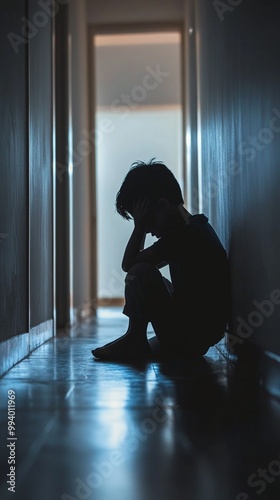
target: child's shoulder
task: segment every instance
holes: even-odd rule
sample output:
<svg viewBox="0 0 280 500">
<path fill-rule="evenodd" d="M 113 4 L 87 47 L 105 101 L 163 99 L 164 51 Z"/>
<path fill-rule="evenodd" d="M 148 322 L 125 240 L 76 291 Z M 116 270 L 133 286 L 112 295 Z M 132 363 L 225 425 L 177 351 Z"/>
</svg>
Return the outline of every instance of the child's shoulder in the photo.
<svg viewBox="0 0 280 500">
<path fill-rule="evenodd" d="M 189 221 L 190 225 L 199 225 L 204 226 L 208 224 L 208 217 L 207 217 L 203 214 L 198 214 L 190 216 Z"/>
</svg>

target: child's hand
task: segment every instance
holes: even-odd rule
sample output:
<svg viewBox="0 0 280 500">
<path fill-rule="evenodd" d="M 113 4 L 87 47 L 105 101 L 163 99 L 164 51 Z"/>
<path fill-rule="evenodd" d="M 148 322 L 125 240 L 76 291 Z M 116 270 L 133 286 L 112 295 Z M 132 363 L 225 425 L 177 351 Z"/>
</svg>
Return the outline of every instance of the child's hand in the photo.
<svg viewBox="0 0 280 500">
<path fill-rule="evenodd" d="M 147 197 L 144 197 L 144 198 L 137 199 L 139 200 L 134 204 L 133 211 L 133 215 L 135 227 L 140 227 L 147 232 L 147 228 L 150 220 L 151 213 L 151 209 L 150 211 L 151 204 Z"/>
</svg>

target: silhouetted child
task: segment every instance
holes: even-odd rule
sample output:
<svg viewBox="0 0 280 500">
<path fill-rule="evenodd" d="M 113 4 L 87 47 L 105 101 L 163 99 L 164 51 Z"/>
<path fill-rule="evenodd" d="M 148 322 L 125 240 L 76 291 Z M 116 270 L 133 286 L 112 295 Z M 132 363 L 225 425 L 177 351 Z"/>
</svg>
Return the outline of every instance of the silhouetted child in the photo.
<svg viewBox="0 0 280 500">
<path fill-rule="evenodd" d="M 220 241 L 204 214 L 192 215 L 186 210 L 180 187 L 172 172 L 162 163 L 152 160 L 147 164 L 143 162 L 134 163 L 124 180 L 116 198 L 116 207 L 119 214 L 128 220 L 134 218 L 134 228 L 125 250 L 121 267 L 127 274 L 125 281 L 125 304 L 123 312 L 129 319 L 128 331 L 116 340 L 92 351 L 96 358 L 107 360 L 123 360 L 149 357 L 157 344 L 156 350 L 165 356 L 182 356 L 186 358 L 194 358 L 203 355 L 223 337 L 228 320 L 229 300 L 229 279 L 227 255 Z M 159 240 L 144 250 L 145 236 L 149 232 Z M 172 284 L 161 275 L 159 268 L 169 265 Z M 147 322 L 151 322 L 156 335 L 154 339 L 147 341 Z"/>
</svg>

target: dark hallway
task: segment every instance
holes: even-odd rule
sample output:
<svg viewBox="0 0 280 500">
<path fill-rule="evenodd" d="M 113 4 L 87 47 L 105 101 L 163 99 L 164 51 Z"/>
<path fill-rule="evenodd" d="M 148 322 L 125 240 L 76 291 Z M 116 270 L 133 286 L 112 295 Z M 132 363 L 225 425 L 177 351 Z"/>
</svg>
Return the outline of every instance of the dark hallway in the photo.
<svg viewBox="0 0 280 500">
<path fill-rule="evenodd" d="M 210 500 L 280 499 L 280 446 L 279 423 L 280 401 L 280 236 L 279 225 L 280 201 L 280 90 L 279 45 L 280 3 L 276 0 L 124 0 L 120 3 L 109 0 L 5 0 L 1 4 L 0 31 L 1 41 L 0 64 L 1 175 L 0 192 L 0 373 L 1 464 L 0 489 L 2 499 L 53 500 L 127 500 L 172 499 Z M 144 131 L 159 149 L 162 143 L 175 162 L 170 166 L 179 178 L 187 210 L 193 214 L 205 214 L 220 238 L 229 258 L 231 289 L 230 320 L 223 339 L 198 361 L 153 361 L 131 364 L 96 361 L 90 351 L 124 333 L 127 320 L 121 313 L 124 274 L 120 265 L 105 259 L 102 287 L 97 280 L 100 269 L 97 225 L 104 199 L 109 206 L 112 231 L 121 234 L 114 222 L 114 200 L 108 200 L 108 193 L 116 192 L 113 182 L 129 169 L 128 140 L 120 131 L 130 129 L 136 115 L 142 119 L 153 111 L 152 131 Z M 127 154 L 123 165 L 110 163 L 106 152 L 109 143 Z M 103 192 L 98 185 L 97 146 L 103 142 L 104 188 Z M 172 144 L 179 144 L 176 154 L 171 149 L 167 130 L 174 132 Z M 113 233 L 105 236 L 104 258 L 112 241 Z M 97 63 L 99 74 L 101 102 L 97 99 L 96 85 Z M 99 37 L 98 56 L 93 52 L 95 37 Z M 120 59 L 134 45 L 134 52 L 125 60 Z M 124 246 L 120 237 L 115 240 L 112 248 Z M 112 35 L 113 42 L 100 41 L 103 35 Z M 142 159 L 132 150 L 132 161 Z M 132 42 L 120 40 L 130 33 Z M 177 138 L 174 123 L 183 136 Z M 106 75 L 116 74 L 116 82 Z M 130 222 L 122 221 L 128 230 Z"/>
<path fill-rule="evenodd" d="M 256 385 L 255 374 L 248 375 L 228 364 L 218 348 L 212 348 L 205 358 L 187 365 L 172 362 L 125 365 L 114 363 L 93 362 L 90 349 L 101 341 L 109 341 L 124 330 L 126 321 L 118 310 L 101 309 L 98 318 L 75 330 L 70 338 L 64 334 L 46 343 L 7 373 L 2 380 L 1 417 L 1 430 L 6 428 L 6 411 L 8 390 L 13 389 L 16 395 L 16 494 L 12 498 L 77 500 L 86 499 L 147 500 L 151 499 L 238 500 L 257 499 L 263 492 L 263 498 L 278 500 L 280 490 L 280 441 L 279 426 L 280 404 Z M 11 498 L 4 483 L 0 498 Z M 6 463 L 7 451 L 3 445 L 1 452 L 2 464 Z"/>
</svg>

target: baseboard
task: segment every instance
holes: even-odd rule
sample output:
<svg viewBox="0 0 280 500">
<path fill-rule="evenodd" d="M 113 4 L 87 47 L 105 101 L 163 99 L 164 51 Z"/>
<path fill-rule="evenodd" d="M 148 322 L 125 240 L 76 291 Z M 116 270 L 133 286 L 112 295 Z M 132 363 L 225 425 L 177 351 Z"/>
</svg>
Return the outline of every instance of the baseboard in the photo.
<svg viewBox="0 0 280 500">
<path fill-rule="evenodd" d="M 120 297 L 118 298 L 98 298 L 97 303 L 98 306 L 101 307 L 123 307 L 125 302 L 124 299 L 125 298 Z"/>
<path fill-rule="evenodd" d="M 0 343 L 0 377 L 34 350 L 48 340 L 54 336 L 54 329 L 53 320 L 49 320 L 31 329 L 29 333 L 24 333 L 10 338 Z"/>
<path fill-rule="evenodd" d="M 0 343 L 0 377 L 6 372 L 13 366 L 29 354 L 29 333 L 24 333 L 19 335 L 11 337 L 11 338 Z"/>
<path fill-rule="evenodd" d="M 54 334 L 53 329 L 53 320 L 49 320 L 37 326 L 32 328 L 30 332 L 30 338 L 29 351 L 31 352 L 48 340 L 53 337 Z"/>
</svg>

